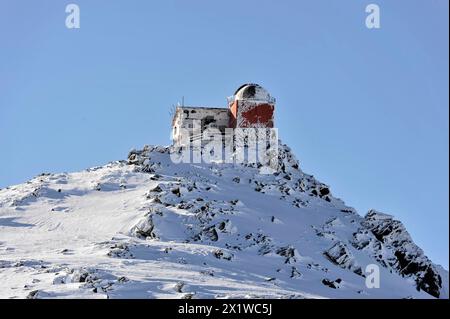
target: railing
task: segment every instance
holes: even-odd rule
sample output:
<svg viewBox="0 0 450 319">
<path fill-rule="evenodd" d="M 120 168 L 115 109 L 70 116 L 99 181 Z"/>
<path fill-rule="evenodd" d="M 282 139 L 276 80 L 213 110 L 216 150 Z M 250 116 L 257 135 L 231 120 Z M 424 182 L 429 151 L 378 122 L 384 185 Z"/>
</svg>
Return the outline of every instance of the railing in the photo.
<svg viewBox="0 0 450 319">
<path fill-rule="evenodd" d="M 271 104 L 275 104 L 276 102 L 276 98 L 269 96 L 269 98 L 265 100 L 252 99 L 250 98 L 246 100 L 253 101 L 261 101 L 266 102 Z M 227 101 L 228 105 L 231 105 L 236 100 L 236 96 L 232 95 L 234 96 L 227 97 Z"/>
</svg>

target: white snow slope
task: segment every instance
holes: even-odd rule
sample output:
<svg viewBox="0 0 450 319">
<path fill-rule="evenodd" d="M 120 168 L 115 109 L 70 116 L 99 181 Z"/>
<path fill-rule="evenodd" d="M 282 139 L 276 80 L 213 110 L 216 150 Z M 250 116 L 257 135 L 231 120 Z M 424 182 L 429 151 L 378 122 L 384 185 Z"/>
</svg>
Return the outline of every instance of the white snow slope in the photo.
<svg viewBox="0 0 450 319">
<path fill-rule="evenodd" d="M 433 264 L 413 242 L 401 223 L 386 215 L 371 210 L 364 218 L 331 194 L 329 188 L 300 170 L 298 162 L 287 147 L 280 144 L 280 172 L 269 175 L 259 173 L 258 169 L 250 166 L 226 164 L 172 164 L 169 155 L 170 148 L 146 146 L 142 151 L 132 151 L 127 161 L 120 161 L 76 173 L 44 174 L 26 183 L 0 190 L 0 298 L 436 298 L 448 298 L 448 272 L 441 267 Z M 380 266 L 380 288 L 366 288 L 366 267 L 369 263 Z"/>
</svg>

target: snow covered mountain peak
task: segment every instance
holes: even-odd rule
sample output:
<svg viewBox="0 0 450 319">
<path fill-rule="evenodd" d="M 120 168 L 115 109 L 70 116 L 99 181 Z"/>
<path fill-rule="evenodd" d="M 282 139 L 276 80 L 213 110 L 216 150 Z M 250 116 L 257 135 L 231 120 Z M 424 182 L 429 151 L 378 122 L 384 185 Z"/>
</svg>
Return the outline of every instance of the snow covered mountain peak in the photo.
<svg viewBox="0 0 450 319">
<path fill-rule="evenodd" d="M 173 164 L 170 159 L 171 147 L 151 146 L 131 151 L 127 161 L 118 161 L 76 173 L 44 174 L 26 183 L 0 190 L 0 297 L 15 298 L 79 297 L 88 298 L 404 298 L 448 298 L 448 272 L 430 261 L 413 241 L 403 225 L 391 216 L 371 210 L 363 217 L 332 195 L 329 187 L 302 171 L 295 157 L 286 145 L 279 144 L 279 170 L 274 174 L 261 174 L 257 165 L 218 164 Z M 380 288 L 369 288 L 366 284 L 368 265 L 376 265 L 380 272 Z"/>
</svg>

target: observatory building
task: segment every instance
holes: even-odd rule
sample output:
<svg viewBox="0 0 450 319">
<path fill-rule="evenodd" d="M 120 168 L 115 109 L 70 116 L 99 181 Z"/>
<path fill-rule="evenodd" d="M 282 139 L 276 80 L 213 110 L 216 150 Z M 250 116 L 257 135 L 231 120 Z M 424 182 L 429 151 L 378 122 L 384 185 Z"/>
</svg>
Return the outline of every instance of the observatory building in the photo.
<svg viewBox="0 0 450 319">
<path fill-rule="evenodd" d="M 233 95 L 227 99 L 228 103 L 228 108 L 181 106 L 177 107 L 174 114 L 172 122 L 172 129 L 173 145 L 181 145 L 186 130 L 189 134 L 190 142 L 201 138 L 202 133 L 205 129 L 212 128 L 218 129 L 224 134 L 226 128 L 274 128 L 274 122 L 275 99 L 260 85 L 251 83 L 240 86 Z M 200 124 L 200 127 L 196 128 L 194 126 Z"/>
</svg>

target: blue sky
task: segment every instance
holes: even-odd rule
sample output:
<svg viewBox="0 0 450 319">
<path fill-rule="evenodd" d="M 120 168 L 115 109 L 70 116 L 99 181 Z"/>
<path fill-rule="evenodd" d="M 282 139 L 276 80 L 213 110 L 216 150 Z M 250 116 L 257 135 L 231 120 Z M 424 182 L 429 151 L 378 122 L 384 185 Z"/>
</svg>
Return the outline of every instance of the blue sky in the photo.
<svg viewBox="0 0 450 319">
<path fill-rule="evenodd" d="M 21 183 L 42 172 L 75 171 L 126 157 L 129 149 L 147 144 L 169 144 L 170 130 L 169 107 L 184 98 L 188 105 L 225 106 L 226 98 L 242 83 L 255 82 L 264 86 L 277 98 L 276 121 L 281 137 L 295 152 L 304 171 L 331 185 L 333 193 L 364 214 L 370 207 L 394 215 L 404 223 L 414 239 L 432 259 L 448 268 L 449 217 L 448 176 L 449 151 L 448 40 L 448 0 L 349 1 L 314 0 L 302 1 L 234 0 L 220 1 L 200 0 L 128 1 L 122 0 L 38 1 L 0 0 L 0 187 Z M 381 30 L 368 30 L 365 25 L 365 6 L 370 3 L 379 4 L 381 11 Z M 70 30 L 65 27 L 65 6 L 71 2 L 80 5 L 81 29 Z"/>
</svg>

